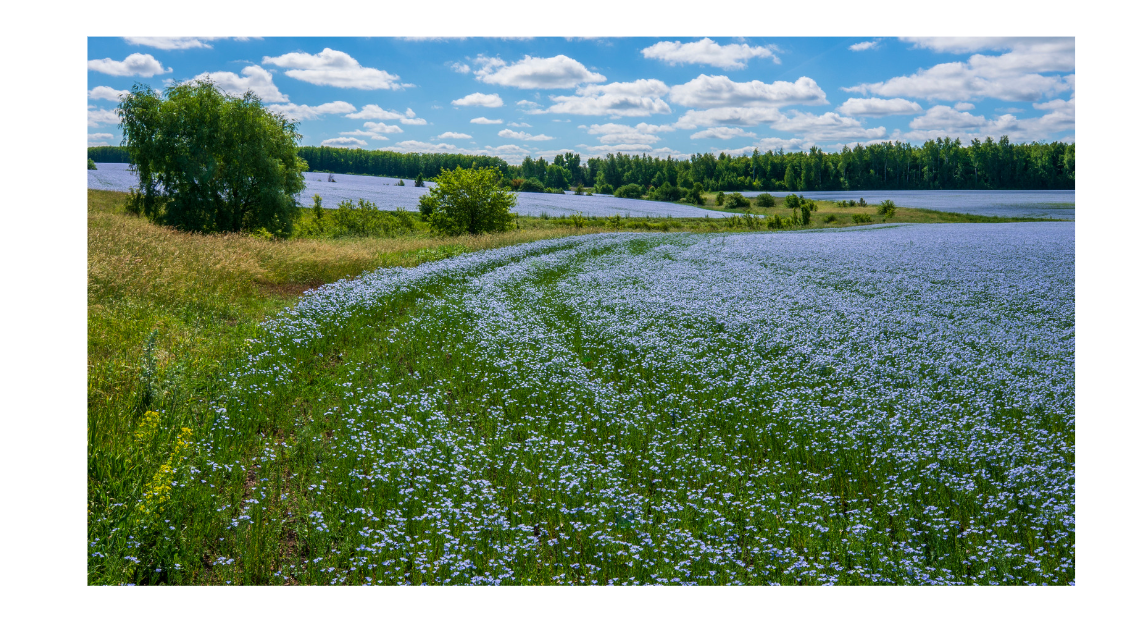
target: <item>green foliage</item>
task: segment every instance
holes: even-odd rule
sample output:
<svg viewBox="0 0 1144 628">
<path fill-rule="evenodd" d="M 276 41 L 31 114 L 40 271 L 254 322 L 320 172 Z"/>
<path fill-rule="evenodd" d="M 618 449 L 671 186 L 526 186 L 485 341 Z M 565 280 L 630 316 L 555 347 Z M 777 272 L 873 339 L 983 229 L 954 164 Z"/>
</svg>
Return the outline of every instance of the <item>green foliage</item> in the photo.
<svg viewBox="0 0 1144 628">
<path fill-rule="evenodd" d="M 775 207 L 776 203 L 775 197 L 768 193 L 764 193 L 756 197 L 756 205 L 761 208 L 771 208 Z"/>
<path fill-rule="evenodd" d="M 704 205 L 704 199 L 702 195 L 703 190 L 700 184 L 695 184 L 687 193 L 684 199 L 688 203 L 696 205 Z"/>
<path fill-rule="evenodd" d="M 896 207 L 894 201 L 887 199 L 880 203 L 877 209 L 877 213 L 887 219 L 891 218 L 895 215 Z"/>
<path fill-rule="evenodd" d="M 766 221 L 766 225 L 768 229 L 779 229 L 789 227 L 791 224 L 790 220 L 776 214 L 769 217 Z"/>
<path fill-rule="evenodd" d="M 96 163 L 93 159 L 89 157 L 88 160 L 87 169 L 90 170 L 97 170 Z"/>
<path fill-rule="evenodd" d="M 858 206 L 865 207 L 867 206 L 867 202 L 863 199 L 865 198 L 860 198 L 858 202 Z"/>
<path fill-rule="evenodd" d="M 725 207 L 729 209 L 748 208 L 750 207 L 750 201 L 740 193 L 735 192 L 725 197 Z"/>
<path fill-rule="evenodd" d="M 423 179 L 420 173 L 418 173 L 415 179 L 414 183 L 414 187 L 425 187 Z"/>
<path fill-rule="evenodd" d="M 643 195 L 643 187 L 638 184 L 632 183 L 617 188 L 613 193 L 615 197 L 621 198 L 640 199 Z"/>
<path fill-rule="evenodd" d="M 405 186 L 404 180 L 402 179 L 400 179 L 397 185 L 398 186 Z"/>
<path fill-rule="evenodd" d="M 809 199 L 801 199 L 801 204 L 797 211 L 800 219 L 799 224 L 806 226 L 810 225 L 810 217 L 811 213 L 817 211 L 817 204 L 813 201 Z"/>
<path fill-rule="evenodd" d="M 322 199 L 320 195 L 314 194 L 312 198 L 313 203 L 312 208 L 316 218 L 320 221 L 323 217 L 323 212 Z"/>
<path fill-rule="evenodd" d="M 829 224 L 833 223 L 837 221 L 837 217 L 833 214 L 829 214 L 824 217 L 823 221 L 825 224 Z"/>
<path fill-rule="evenodd" d="M 613 186 L 605 182 L 601 183 L 597 182 L 595 186 L 596 192 L 600 194 L 613 194 L 614 190 Z"/>
<path fill-rule="evenodd" d="M 578 184 L 575 189 L 574 192 L 575 195 L 583 195 L 585 191 L 585 189 L 583 185 L 582 184 Z"/>
<path fill-rule="evenodd" d="M 497 184 L 500 178 L 499 172 L 492 168 L 476 168 L 464 169 L 459 166 L 454 170 L 440 172 L 434 187 L 419 199 L 419 210 L 434 231 L 448 235 L 471 234 L 505 231 L 513 226 L 513 217 L 509 210 L 516 204 L 516 194 L 499 189 Z"/>
<path fill-rule="evenodd" d="M 680 200 L 683 196 L 683 190 L 669 182 L 664 181 L 659 187 L 654 189 L 650 195 L 651 199 L 659 201 L 672 202 Z"/>
<path fill-rule="evenodd" d="M 570 217 L 572 223 L 575 228 L 580 229 L 584 227 L 586 223 L 585 215 L 581 212 L 574 212 Z"/>
<path fill-rule="evenodd" d="M 536 192 L 541 193 L 545 191 L 545 187 L 542 181 L 536 177 L 531 177 L 524 180 L 519 187 L 519 191 L 524 192 Z"/>
<path fill-rule="evenodd" d="M 716 196 L 715 202 L 716 206 L 723 206 L 725 199 L 725 195 L 721 190 Z"/>
<path fill-rule="evenodd" d="M 88 147 L 88 157 L 98 163 L 130 163 L 130 156 L 128 152 L 124 147 L 118 146 L 99 146 L 97 147 Z"/>
<path fill-rule="evenodd" d="M 792 209 L 800 206 L 802 201 L 800 197 L 794 194 L 790 194 L 784 198 L 784 202 L 785 206 Z"/>
<path fill-rule="evenodd" d="M 265 109 L 253 91 L 237 98 L 224 94 L 209 81 L 198 81 L 170 86 L 160 97 L 147 86 L 136 83 L 130 94 L 122 99 L 118 109 L 125 143 L 141 182 L 137 199 L 139 211 L 157 222 L 184 230 L 202 232 L 253 231 L 261 227 L 278 236 L 288 235 L 299 212 L 294 196 L 305 188 L 301 172 L 308 166 L 297 156 L 297 125 Z"/>
<path fill-rule="evenodd" d="M 874 220 L 870 215 L 857 213 L 852 215 L 852 219 L 854 223 L 859 224 L 870 223 Z"/>
<path fill-rule="evenodd" d="M 374 203 L 361 199 L 356 203 L 349 201 L 343 201 L 334 209 L 323 208 L 320 196 L 316 195 L 310 215 L 305 215 L 297 222 L 294 235 L 301 237 L 324 238 L 367 237 L 394 237 L 413 233 L 417 231 L 417 214 L 399 209 L 392 211 L 382 211 Z"/>
</svg>

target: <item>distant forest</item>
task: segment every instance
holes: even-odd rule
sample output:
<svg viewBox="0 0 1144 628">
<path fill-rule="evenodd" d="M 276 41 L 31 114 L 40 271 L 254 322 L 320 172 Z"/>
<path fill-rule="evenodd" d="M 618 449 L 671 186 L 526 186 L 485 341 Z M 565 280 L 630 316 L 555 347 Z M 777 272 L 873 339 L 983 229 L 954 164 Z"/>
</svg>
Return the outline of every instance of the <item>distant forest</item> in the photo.
<svg viewBox="0 0 1144 628">
<path fill-rule="evenodd" d="M 457 154 L 415 153 L 327 147 L 299 147 L 299 153 L 314 171 L 410 178 L 434 178 L 443 169 L 477 166 L 498 168 L 506 180 L 536 178 L 548 188 L 565 189 L 581 185 L 607 191 L 633 182 L 645 188 L 669 184 L 689 189 L 698 181 L 706 190 L 828 191 L 833 190 L 930 189 L 1075 189 L 1075 143 L 1045 143 L 1013 144 L 1004 136 L 998 142 L 990 138 L 965 145 L 949 138 L 928 141 L 918 146 L 899 142 L 842 148 L 838 153 L 827 153 L 815 147 L 803 152 L 766 151 L 740 156 L 706 153 L 679 160 L 647 156 L 610 155 L 583 161 L 578 153 L 557 154 L 552 161 L 527 157 L 516 167 L 497 157 Z M 88 156 L 97 162 L 129 162 L 124 147 L 90 147 Z"/>
</svg>

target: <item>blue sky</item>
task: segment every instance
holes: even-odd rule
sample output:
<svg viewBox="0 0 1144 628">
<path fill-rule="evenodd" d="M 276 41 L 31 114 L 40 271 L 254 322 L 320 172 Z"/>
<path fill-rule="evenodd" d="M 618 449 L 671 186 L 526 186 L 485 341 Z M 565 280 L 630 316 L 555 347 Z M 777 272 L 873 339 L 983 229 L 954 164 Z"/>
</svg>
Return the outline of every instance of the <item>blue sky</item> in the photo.
<svg viewBox="0 0 1144 628">
<path fill-rule="evenodd" d="M 682 157 L 704 152 L 739 154 L 758 149 L 804 150 L 813 146 L 833 152 L 845 145 L 899 140 L 919 144 L 932 137 L 984 138 L 1008 135 L 1013 142 L 1073 140 L 1075 131 L 1075 42 L 1073 38 L 562 38 L 507 39 L 299 38 L 231 39 L 134 37 L 88 39 L 88 145 L 119 144 L 115 99 L 136 81 L 158 88 L 207 75 L 228 92 L 255 91 L 270 108 L 300 121 L 301 143 L 418 152 L 457 152 L 498 155 L 510 162 L 571 151 L 586 157 L 616 152 Z"/>
</svg>

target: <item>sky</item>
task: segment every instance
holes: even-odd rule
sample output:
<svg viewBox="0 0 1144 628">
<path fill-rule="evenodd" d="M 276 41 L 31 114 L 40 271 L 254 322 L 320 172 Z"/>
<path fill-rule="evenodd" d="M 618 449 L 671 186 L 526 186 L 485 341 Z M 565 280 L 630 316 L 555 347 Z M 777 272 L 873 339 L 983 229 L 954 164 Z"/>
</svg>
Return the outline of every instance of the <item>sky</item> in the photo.
<svg viewBox="0 0 1144 628">
<path fill-rule="evenodd" d="M 449 38 L 298 38 L 88 37 L 88 145 L 118 145 L 121 138 L 114 111 L 118 97 L 138 82 L 155 89 L 207 77 L 231 95 L 253 90 L 268 108 L 299 122 L 300 144 L 403 151 L 490 154 L 517 165 L 527 155 L 538 157 L 576 151 L 586 158 L 618 152 L 680 158 L 707 152 L 736 155 L 769 150 L 802 151 L 814 146 L 831 153 L 861 143 L 900 141 L 915 144 L 943 136 L 970 140 L 1007 135 L 1013 142 L 1075 141 L 1075 38 L 1011 37 L 879 38 Z"/>
</svg>

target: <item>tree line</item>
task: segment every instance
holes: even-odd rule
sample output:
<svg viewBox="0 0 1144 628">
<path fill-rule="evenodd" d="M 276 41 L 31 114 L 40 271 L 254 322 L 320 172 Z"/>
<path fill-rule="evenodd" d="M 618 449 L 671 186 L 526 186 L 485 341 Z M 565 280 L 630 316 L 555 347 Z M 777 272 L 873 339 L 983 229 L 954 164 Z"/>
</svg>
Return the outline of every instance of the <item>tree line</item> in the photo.
<svg viewBox="0 0 1144 628">
<path fill-rule="evenodd" d="M 900 189 L 1075 189 L 1075 143 L 1012 143 L 1005 135 L 998 141 L 988 138 L 964 144 L 958 139 L 943 138 L 916 145 L 900 142 L 859 145 L 830 154 L 815 147 L 803 152 L 768 151 L 739 156 L 705 153 L 681 160 L 640 155 L 611 154 L 584 160 L 576 153 L 558 154 L 552 159 L 525 157 L 520 165 L 510 165 L 500 157 L 434 153 L 417 153 L 326 147 L 299 147 L 298 152 L 312 171 L 413 178 L 419 175 L 428 179 L 457 167 L 496 168 L 506 184 L 516 189 L 571 189 L 581 185 L 606 194 L 626 185 L 636 185 L 646 190 L 668 184 L 689 190 L 696 183 L 711 191 L 758 190 L 783 192 Z M 119 147 L 91 147 L 88 155 L 97 162 L 128 162 L 126 151 Z"/>
</svg>

